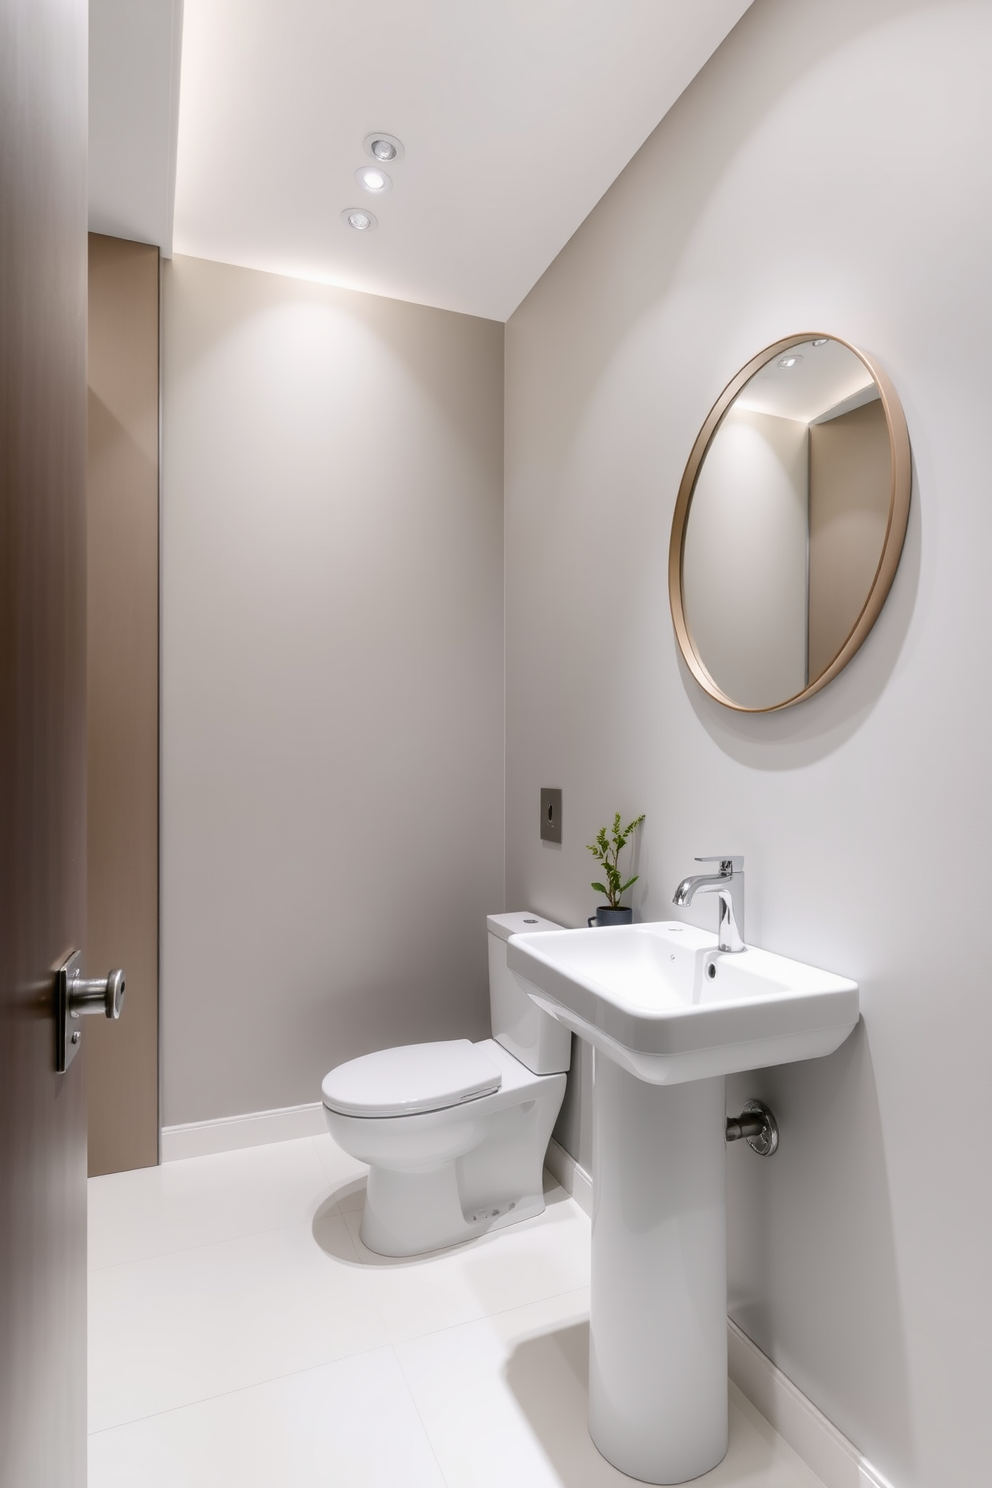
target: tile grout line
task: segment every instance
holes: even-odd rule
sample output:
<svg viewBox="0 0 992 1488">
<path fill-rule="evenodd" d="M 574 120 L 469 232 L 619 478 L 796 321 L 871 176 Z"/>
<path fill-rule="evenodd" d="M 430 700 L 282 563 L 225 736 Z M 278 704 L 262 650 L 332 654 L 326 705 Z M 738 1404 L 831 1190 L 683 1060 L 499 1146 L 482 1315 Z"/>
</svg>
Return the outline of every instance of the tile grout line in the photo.
<svg viewBox="0 0 992 1488">
<path fill-rule="evenodd" d="M 548 1292 L 537 1298 L 533 1298 L 526 1302 L 517 1302 L 483 1313 L 419 1333 L 396 1339 L 374 1295 L 373 1298 L 390 1344 L 394 1348 L 426 1338 L 437 1337 L 454 1329 L 472 1325 L 489 1319 L 500 1317 L 524 1307 L 528 1307 L 569 1295 L 589 1292 L 589 1283 L 587 1282 L 579 1287 L 567 1287 L 559 1291 Z M 373 1275 L 382 1271 L 388 1274 L 389 1268 L 372 1266 L 367 1268 Z M 580 1205 L 569 1196 L 567 1202 L 572 1203 L 580 1214 L 585 1214 Z M 443 1255 L 448 1252 L 443 1251 L 436 1253 Z M 349 1228 L 349 1237 L 354 1241 Z M 499 1231 L 493 1233 L 503 1233 Z"/>
<path fill-rule="evenodd" d="M 327 1132 L 316 1135 L 311 1135 L 308 1139 L 312 1146 L 320 1166 L 329 1182 L 338 1181 L 328 1172 L 321 1155 L 320 1143 L 325 1140 L 334 1141 Z M 367 1179 L 369 1169 L 365 1165 L 361 1174 L 356 1174 L 346 1181 L 352 1182 L 361 1179 Z"/>
<path fill-rule="evenodd" d="M 436 1464 L 441 1481 L 445 1488 L 456 1488 L 450 1482 L 440 1462 L 433 1439 L 421 1412 L 395 1344 L 391 1342 L 391 1348 L 410 1400 L 419 1421 Z"/>
<path fill-rule="evenodd" d="M 194 1408 L 199 1405 L 271 1384 L 281 1379 L 288 1379 L 384 1349 L 390 1349 L 395 1353 L 394 1345 L 377 1300 L 370 1287 L 370 1301 L 381 1326 L 385 1341 L 371 1346 L 351 1349 L 303 1369 L 278 1372 L 228 1390 L 221 1390 L 202 1395 L 180 1405 L 170 1406 L 131 1417 L 123 1421 L 87 1432 L 87 1438 L 126 1428 L 144 1421 Z M 273 1234 L 305 1228 L 312 1232 L 312 1222 L 306 1225 L 298 1224 L 251 1232 L 197 1246 L 161 1253 L 131 1262 L 122 1262 L 115 1266 L 96 1268 L 100 1272 L 116 1270 L 121 1266 L 159 1260 L 171 1255 L 185 1255 L 256 1237 L 261 1234 Z M 343 1213 L 336 1203 L 335 1210 L 354 1253 L 354 1244 Z M 355 1251 L 355 1264 L 360 1266 L 360 1259 Z"/>
<path fill-rule="evenodd" d="M 398 1347 L 419 1342 L 426 1339 L 435 1338 L 459 1328 L 471 1326 L 493 1319 L 504 1317 L 509 1313 L 533 1307 L 565 1297 L 588 1292 L 589 1288 L 587 1284 L 577 1288 L 568 1288 L 559 1292 L 551 1292 L 524 1302 L 516 1302 L 506 1307 L 459 1320 L 425 1332 L 412 1334 L 395 1341 L 388 1327 L 384 1324 L 392 1346 Z M 587 1305 L 583 1315 L 588 1313 Z"/>
<path fill-rule="evenodd" d="M 436 1466 L 441 1483 L 447 1488 L 452 1488 L 438 1458 L 435 1446 L 422 1415 L 397 1349 L 397 1345 L 388 1326 L 373 1285 L 370 1289 L 372 1302 L 388 1342 L 387 1346 L 392 1355 L 412 1406 L 420 1425 Z M 345 1220 L 345 1229 L 358 1263 L 362 1264 L 354 1237 Z M 377 1268 L 367 1267 L 373 1274 Z"/>
<path fill-rule="evenodd" d="M 308 1228 L 312 1231 L 313 1216 L 307 1221 L 298 1221 L 291 1224 L 268 1226 L 262 1229 L 240 1230 L 234 1234 L 217 1239 L 190 1245 L 182 1245 L 162 1251 L 157 1251 L 123 1260 L 87 1268 L 87 1277 L 121 1269 L 126 1266 L 142 1264 L 167 1258 L 171 1256 L 186 1255 L 210 1249 L 220 1245 L 232 1244 L 264 1235 L 283 1233 L 291 1230 Z M 336 1214 L 345 1224 L 345 1213 L 350 1211 L 344 1211 L 335 1203 Z"/>
<path fill-rule="evenodd" d="M 299 1370 L 289 1370 L 274 1374 L 248 1384 L 203 1395 L 182 1404 L 151 1411 L 114 1424 L 87 1431 L 87 1439 L 127 1428 L 147 1421 L 193 1409 L 203 1404 L 242 1394 L 284 1380 L 298 1378 L 346 1361 L 392 1348 L 392 1343 L 388 1342 L 356 1350 Z"/>
</svg>

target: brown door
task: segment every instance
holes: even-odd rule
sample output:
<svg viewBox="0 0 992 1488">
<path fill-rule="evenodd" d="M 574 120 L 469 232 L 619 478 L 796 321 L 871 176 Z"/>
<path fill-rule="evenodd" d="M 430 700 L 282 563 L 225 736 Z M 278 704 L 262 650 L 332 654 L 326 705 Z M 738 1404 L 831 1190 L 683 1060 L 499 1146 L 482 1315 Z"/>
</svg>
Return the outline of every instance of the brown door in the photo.
<svg viewBox="0 0 992 1488">
<path fill-rule="evenodd" d="M 54 1071 L 53 973 L 69 951 L 82 946 L 85 918 L 85 543 L 87 6 L 84 0 L 0 0 L 0 1483 L 3 1488 L 81 1488 L 85 1483 L 86 1196 L 85 1053 L 61 1076 Z"/>
</svg>

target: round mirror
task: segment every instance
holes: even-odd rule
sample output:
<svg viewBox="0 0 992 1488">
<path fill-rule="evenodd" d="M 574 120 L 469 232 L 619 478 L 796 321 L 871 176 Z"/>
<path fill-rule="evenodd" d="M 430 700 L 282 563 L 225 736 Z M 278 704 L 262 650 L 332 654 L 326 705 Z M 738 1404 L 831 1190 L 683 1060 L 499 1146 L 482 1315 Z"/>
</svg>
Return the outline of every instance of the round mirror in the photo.
<svg viewBox="0 0 992 1488">
<path fill-rule="evenodd" d="M 754 357 L 728 385 L 705 421 L 686 466 L 675 508 L 669 562 L 670 598 L 676 633 L 684 658 L 699 683 L 722 704 L 741 711 L 764 712 L 789 706 L 819 690 L 846 665 L 867 636 L 884 602 L 899 561 L 907 524 L 911 482 L 910 449 L 905 419 L 894 389 L 876 364 L 840 338 L 808 334 L 782 340 Z"/>
</svg>

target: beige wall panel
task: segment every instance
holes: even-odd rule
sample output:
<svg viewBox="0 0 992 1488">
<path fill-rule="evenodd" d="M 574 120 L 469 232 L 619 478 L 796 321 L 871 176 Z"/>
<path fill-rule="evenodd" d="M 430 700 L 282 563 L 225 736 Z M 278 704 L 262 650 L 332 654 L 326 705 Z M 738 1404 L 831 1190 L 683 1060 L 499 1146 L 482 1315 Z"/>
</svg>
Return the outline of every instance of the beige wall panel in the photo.
<svg viewBox="0 0 992 1488">
<path fill-rule="evenodd" d="M 158 1081 L 158 250 L 147 245 L 91 234 L 89 242 L 88 457 L 88 903 L 86 966 L 91 977 L 122 965 L 126 979 L 125 1005 L 119 1024 L 91 1018 L 87 1027 L 90 1174 L 96 1174 L 155 1164 L 158 1159 L 159 1108 Z"/>
<path fill-rule="evenodd" d="M 852 631 L 871 588 L 885 536 L 891 491 L 891 456 L 889 435 L 882 402 L 878 399 L 827 422 L 810 426 L 809 458 L 809 677 L 815 680 L 833 660 Z"/>
</svg>

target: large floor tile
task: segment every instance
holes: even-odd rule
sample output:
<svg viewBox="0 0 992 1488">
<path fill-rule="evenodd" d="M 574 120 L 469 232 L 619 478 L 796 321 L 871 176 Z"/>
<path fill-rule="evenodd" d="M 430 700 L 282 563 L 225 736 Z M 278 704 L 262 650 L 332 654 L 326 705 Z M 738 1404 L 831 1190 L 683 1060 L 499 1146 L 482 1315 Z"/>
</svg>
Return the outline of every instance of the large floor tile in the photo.
<svg viewBox="0 0 992 1488">
<path fill-rule="evenodd" d="M 602 1484 L 627 1485 L 631 1482 L 606 1465 L 591 1446 L 585 1426 L 585 1386 L 582 1353 L 588 1307 L 588 1292 L 583 1289 L 537 1304 L 399 1344 L 396 1350 L 449 1488 L 503 1488 L 510 1483 L 543 1488 L 565 1483 L 597 1488 Z M 530 1352 L 525 1352 L 518 1366 L 512 1363 L 516 1347 L 537 1349 L 545 1376 L 535 1400 L 530 1400 Z M 573 1438 L 563 1458 L 559 1438 L 570 1433 Z"/>
<path fill-rule="evenodd" d="M 444 1482 L 392 1349 L 383 1349 L 90 1436 L 89 1488 L 444 1488 Z"/>
<path fill-rule="evenodd" d="M 449 1488 L 505 1488 L 512 1483 L 532 1488 L 629 1488 L 632 1480 L 608 1464 L 593 1446 L 587 1430 L 588 1297 L 583 1291 L 403 1343 L 396 1350 Z M 736 1398 L 731 1405 L 731 1445 L 724 1463 L 695 1482 L 706 1488 L 823 1488 L 816 1477 L 754 1411 Z"/>
<path fill-rule="evenodd" d="M 501 1488 L 621 1488 L 631 1482 L 599 1457 L 587 1433 L 589 1220 L 561 1190 L 550 1186 L 545 1214 L 469 1244 L 401 1262 L 370 1254 L 358 1238 L 366 1171 L 322 1135 L 90 1182 L 95 1270 L 91 1274 L 91 1488 Z M 698 1482 L 708 1488 L 822 1488 L 818 1481 L 745 1399 L 731 1388 L 731 1446 L 726 1461 Z"/>
<path fill-rule="evenodd" d="M 322 1223 L 344 1260 L 328 1254 L 315 1243 L 309 1224 L 291 1227 L 97 1270 L 90 1273 L 90 1421 L 94 1431 L 381 1346 L 389 1342 L 374 1300 L 369 1272 L 357 1263 L 343 1217 L 330 1211 Z"/>
<path fill-rule="evenodd" d="M 347 1211 L 344 1216 L 361 1264 L 371 1278 L 374 1294 L 391 1340 L 397 1342 L 584 1287 L 588 1283 L 590 1254 L 589 1219 L 559 1187 L 550 1192 L 544 1214 L 471 1242 L 420 1258 L 399 1261 L 378 1256 L 364 1248 L 359 1237 L 361 1211 Z M 320 1244 L 330 1245 L 318 1219 L 313 1230 Z"/>
<path fill-rule="evenodd" d="M 93 1179 L 89 1183 L 89 1256 L 92 1269 L 245 1235 L 308 1222 L 333 1190 L 363 1179 L 365 1168 L 335 1148 L 335 1163 L 323 1161 L 312 1137 L 179 1161 Z"/>
</svg>

